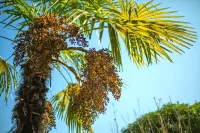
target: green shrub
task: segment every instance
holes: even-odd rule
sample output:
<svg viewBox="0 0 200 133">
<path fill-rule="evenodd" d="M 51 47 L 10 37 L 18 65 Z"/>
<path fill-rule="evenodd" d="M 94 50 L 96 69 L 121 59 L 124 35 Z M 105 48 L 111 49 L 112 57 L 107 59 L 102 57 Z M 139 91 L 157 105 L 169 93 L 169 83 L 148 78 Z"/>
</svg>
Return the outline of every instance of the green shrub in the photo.
<svg viewBox="0 0 200 133">
<path fill-rule="evenodd" d="M 200 102 L 199 102 L 190 106 L 187 104 L 175 104 L 169 103 L 162 106 L 163 107 L 154 112 L 151 112 L 142 116 L 139 118 L 134 122 L 130 124 L 129 124 L 127 128 L 122 129 L 122 133 L 171 133 L 200 133 Z"/>
</svg>

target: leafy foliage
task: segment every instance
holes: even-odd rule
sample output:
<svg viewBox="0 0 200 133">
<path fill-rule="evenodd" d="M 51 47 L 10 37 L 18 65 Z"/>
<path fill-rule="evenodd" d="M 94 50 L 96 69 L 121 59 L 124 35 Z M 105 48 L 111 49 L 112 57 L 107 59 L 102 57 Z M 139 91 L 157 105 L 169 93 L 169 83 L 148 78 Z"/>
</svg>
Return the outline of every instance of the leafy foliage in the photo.
<svg viewBox="0 0 200 133">
<path fill-rule="evenodd" d="M 99 31 L 99 40 L 101 41 L 106 28 L 109 35 L 111 53 L 115 64 L 122 68 L 121 48 L 122 46 L 120 40 L 121 38 L 132 61 L 138 66 L 148 65 L 158 61 L 161 58 L 167 58 L 171 63 L 172 61 L 167 52 L 172 52 L 183 53 L 182 48 L 189 48 L 196 38 L 196 34 L 193 30 L 193 28 L 188 26 L 186 22 L 171 20 L 181 16 L 173 16 L 174 11 L 168 11 L 167 8 L 160 8 L 158 4 L 153 4 L 152 0 L 143 4 L 137 4 L 134 0 L 124 1 L 120 0 L 116 1 L 108 0 L 44 0 L 32 0 L 28 1 L 20 0 L 15 1 L 3 2 L 3 4 L 0 9 L 2 14 L 7 14 L 6 18 L 0 22 L 5 27 L 11 27 L 18 31 L 13 42 L 17 42 L 21 45 L 19 40 L 16 39 L 21 35 L 22 43 L 26 44 L 15 49 L 19 52 L 18 57 L 22 56 L 17 64 L 25 63 L 30 60 L 35 63 L 35 69 L 39 71 L 41 67 L 44 73 L 39 76 L 48 78 L 52 63 L 66 80 L 67 83 L 68 81 L 61 71 L 61 65 L 69 74 L 74 74 L 80 86 L 83 79 L 80 78 L 84 72 L 82 72 L 83 66 L 86 62 L 85 54 L 87 50 L 81 47 L 84 45 L 78 45 L 79 47 L 68 47 L 63 50 L 59 50 L 64 43 L 62 36 L 58 43 L 50 43 L 55 45 L 47 45 L 50 40 L 55 42 L 59 30 L 55 28 L 57 34 L 52 34 L 52 26 L 50 29 L 46 29 L 46 33 L 42 32 L 35 32 L 35 38 L 31 36 L 36 41 L 43 41 L 41 35 L 47 35 L 45 44 L 32 46 L 28 53 L 27 57 L 23 56 L 27 54 L 27 49 L 22 49 L 28 47 L 30 41 L 22 40 L 32 34 L 28 34 L 32 26 L 38 27 L 37 23 L 44 25 L 49 25 L 39 18 L 53 14 L 58 17 L 53 19 L 55 20 L 64 18 L 73 27 L 79 27 L 76 35 L 81 35 L 81 39 L 85 40 L 83 36 L 90 38 L 92 38 L 93 31 Z M 16 69 L 9 67 L 13 69 L 4 69 L 11 65 L 6 64 L 1 58 L 0 71 L 0 82 L 4 83 L 0 86 L 1 92 L 6 92 L 6 100 L 13 81 L 14 85 L 16 85 L 15 79 L 12 72 Z M 71 104 L 69 99 L 65 104 L 62 104 L 59 114 L 69 120 L 68 125 L 70 129 L 77 128 L 77 132 L 81 132 L 83 122 L 80 124 L 79 119 L 75 117 L 71 117 L 70 111 L 66 112 L 63 108 L 67 108 L 68 104 Z M 45 51 L 47 53 L 44 59 L 38 59 L 42 50 L 46 46 L 50 48 Z M 54 101 L 54 103 L 59 102 L 59 98 Z M 73 45 L 74 39 L 69 40 Z M 20 33 L 27 33 L 26 37 Z M 61 23 L 53 23 L 57 25 Z M 54 36 L 53 39 L 49 36 Z M 4 37 L 6 39 L 11 40 L 11 39 Z M 8 73 L 11 73 L 10 78 Z M 34 54 L 33 49 L 36 50 Z M 71 125 L 77 125 L 75 126 L 69 126 Z"/>
<path fill-rule="evenodd" d="M 131 124 L 129 124 L 127 128 L 123 129 L 122 128 L 122 133 L 135 133 L 148 132 L 152 133 L 159 132 L 167 132 L 171 133 L 174 132 L 178 133 L 179 132 L 196 133 L 200 131 L 200 103 L 196 103 L 190 106 L 187 104 L 176 104 L 168 103 L 170 104 L 163 105 L 163 107 L 161 109 L 154 112 L 149 113 L 137 119 L 136 121 Z"/>
<path fill-rule="evenodd" d="M 15 68 L 12 66 L 1 57 L 0 58 L 0 95 L 1 97 L 2 93 L 5 93 L 5 100 L 7 104 L 9 93 L 10 95 L 11 89 L 12 88 L 16 88 L 17 84 L 18 77 L 18 73 L 16 69 L 17 68 Z"/>
<path fill-rule="evenodd" d="M 78 51 L 72 50 L 62 50 L 60 53 L 60 60 L 62 63 L 63 64 L 56 62 L 55 61 L 54 66 L 63 77 L 67 83 L 74 82 L 73 79 L 74 78 L 70 75 L 72 74 L 70 70 L 65 68 L 66 64 L 70 65 L 70 67 L 73 67 L 76 72 L 76 76 L 79 78 L 81 74 L 81 69 L 85 63 L 85 54 Z M 66 75 L 62 72 L 64 71 L 69 75 Z"/>
<path fill-rule="evenodd" d="M 83 66 L 83 64 L 84 64 L 86 63 L 85 58 L 85 54 L 83 53 L 72 50 L 64 50 L 62 51 L 61 52 L 61 59 L 63 62 L 67 62 L 67 64 L 69 64 L 74 67 L 79 75 L 81 75 L 81 70 Z"/>
<path fill-rule="evenodd" d="M 172 15 L 177 11 L 168 11 L 167 8 L 160 8 L 159 5 L 161 4 L 153 4 L 152 0 L 147 2 L 143 4 L 138 4 L 133 0 L 127 1 L 123 1 L 119 0 L 116 2 L 109 0 L 87 0 L 81 1 L 79 0 L 75 1 L 71 0 L 51 1 L 46 1 L 32 0 L 32 6 L 22 0 L 18 1 L 14 1 L 11 8 L 5 10 L 1 13 L 9 14 L 8 18 L 5 18 L 11 20 L 4 26 L 9 26 L 21 18 L 24 18 L 24 21 L 20 22 L 18 29 L 22 30 L 26 26 L 34 21 L 33 19 L 35 16 L 39 16 L 45 13 L 56 13 L 59 15 L 63 15 L 67 17 L 69 21 L 77 25 L 81 30 L 81 32 L 91 38 L 92 34 L 94 30 L 98 30 L 100 35 L 99 39 L 101 40 L 105 28 L 109 29 L 108 30 L 111 46 L 112 55 L 118 64 L 122 67 L 122 62 L 120 48 L 121 45 L 119 40 L 121 37 L 123 41 L 130 57 L 136 65 L 141 66 L 153 63 L 159 61 L 159 57 L 163 57 L 167 58 L 171 62 L 172 62 L 171 58 L 168 56 L 168 52 L 172 52 L 183 53 L 183 50 L 179 47 L 189 48 L 192 44 L 196 38 L 196 34 L 193 30 L 193 28 L 186 25 L 190 23 L 180 21 L 172 20 L 183 16 L 176 16 Z"/>
<path fill-rule="evenodd" d="M 168 56 L 167 52 L 171 52 L 173 51 L 179 53 L 183 52 L 178 46 L 187 48 L 191 45 L 190 42 L 194 42 L 196 35 L 192 27 L 186 26 L 189 23 L 180 21 L 170 20 L 181 17 L 171 15 L 177 11 L 167 11 L 168 8 L 163 8 L 157 7 L 161 4 L 153 4 L 152 1 L 142 4 L 137 4 L 134 0 L 126 1 L 121 1 L 113 2 L 108 0 L 104 0 L 100 1 L 96 0 L 94 1 L 86 0 L 84 1 L 67 1 L 66 4 L 72 4 L 71 8 L 67 8 L 63 9 L 62 13 L 69 17 L 70 20 L 80 26 L 82 30 L 82 32 L 91 37 L 93 30 L 99 30 L 100 38 L 101 40 L 104 29 L 108 28 L 109 35 L 111 46 L 113 56 L 117 63 L 121 65 L 122 61 L 121 60 L 120 45 L 119 40 L 121 36 L 127 49 L 129 55 L 132 60 L 139 66 L 147 64 L 151 64 L 154 62 L 160 61 L 158 57 L 164 57 L 172 62 L 171 58 Z M 94 26 L 97 24 L 99 26 Z"/>
<path fill-rule="evenodd" d="M 74 132 L 74 129 L 76 129 L 76 133 L 82 133 L 82 123 L 78 118 L 73 116 L 72 111 L 71 113 L 70 109 L 72 106 L 72 104 L 74 96 L 78 94 L 80 90 L 80 85 L 78 84 L 69 84 L 65 89 L 55 95 L 51 98 L 52 105 L 54 106 L 54 110 L 58 117 L 65 121 L 67 125 L 69 128 L 69 132 Z M 90 127 L 89 132 L 92 133 L 93 133 L 93 131 Z"/>
</svg>

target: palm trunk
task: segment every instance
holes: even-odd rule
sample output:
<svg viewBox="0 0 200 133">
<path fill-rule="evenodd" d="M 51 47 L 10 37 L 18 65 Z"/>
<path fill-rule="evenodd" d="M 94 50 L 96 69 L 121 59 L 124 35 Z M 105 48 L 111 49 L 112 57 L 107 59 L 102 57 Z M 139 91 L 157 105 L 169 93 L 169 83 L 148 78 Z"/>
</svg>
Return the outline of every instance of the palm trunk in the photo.
<svg viewBox="0 0 200 133">
<path fill-rule="evenodd" d="M 17 97 L 16 99 L 17 103 L 14 108 L 13 113 L 13 119 L 16 125 L 16 130 L 12 133 L 47 133 L 48 131 L 48 125 L 46 126 L 44 125 L 48 122 L 45 122 L 46 118 L 45 116 L 46 114 L 46 108 L 45 104 L 46 100 L 46 94 L 48 90 L 46 86 L 46 80 L 48 79 L 42 78 L 36 75 L 32 75 L 32 73 L 30 70 L 30 66 L 31 65 L 27 64 L 23 66 L 24 71 L 23 76 L 23 82 L 17 92 Z"/>
</svg>

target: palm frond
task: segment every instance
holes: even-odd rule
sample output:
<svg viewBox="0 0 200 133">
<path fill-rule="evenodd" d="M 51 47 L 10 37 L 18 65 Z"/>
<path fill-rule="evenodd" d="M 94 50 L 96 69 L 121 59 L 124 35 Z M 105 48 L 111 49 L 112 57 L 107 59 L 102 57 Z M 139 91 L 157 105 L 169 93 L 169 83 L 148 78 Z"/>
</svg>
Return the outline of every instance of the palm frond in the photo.
<svg viewBox="0 0 200 133">
<path fill-rule="evenodd" d="M 17 86 L 18 77 L 18 73 L 16 69 L 17 68 L 15 68 L 12 66 L 1 57 L 0 58 L 0 97 L 4 92 L 5 96 L 5 100 L 7 104 L 9 94 L 10 94 L 12 88 L 16 88 Z"/>
<path fill-rule="evenodd" d="M 54 66 L 53 64 L 54 68 L 58 69 L 57 70 L 61 75 L 67 83 L 69 83 L 68 79 L 65 74 L 61 71 L 61 66 L 58 62 L 54 63 Z M 71 76 L 67 70 L 66 71 L 67 73 L 70 78 L 70 79 L 72 83 L 72 79 Z"/>
<path fill-rule="evenodd" d="M 168 11 L 168 8 L 160 8 L 159 5 L 161 4 L 153 4 L 152 0 L 147 2 L 143 4 L 138 4 L 133 0 L 127 1 L 123 1 L 119 0 L 114 3 L 108 0 L 102 0 L 101 2 L 97 0 L 91 2 L 90 0 L 86 0 L 82 2 L 82 7 L 81 2 L 77 1 L 76 4 L 79 4 L 79 6 L 71 7 L 63 10 L 64 15 L 69 16 L 70 20 L 77 24 L 77 25 L 81 27 L 83 33 L 89 37 L 91 37 L 93 31 L 98 29 L 101 36 L 105 28 L 108 28 L 112 54 L 118 65 L 122 65 L 120 46 L 119 40 L 122 39 L 128 52 L 128 54 L 135 64 L 138 66 L 148 65 L 159 61 L 159 58 L 165 58 L 172 62 L 174 61 L 168 56 L 169 52 L 183 53 L 183 48 L 189 48 L 196 39 L 196 33 L 192 27 L 188 26 L 189 23 L 175 20 L 174 19 L 182 17 L 183 16 L 176 16 L 172 15 L 177 11 Z"/>
<path fill-rule="evenodd" d="M 144 4 L 138 4 L 132 0 L 130 1 L 121 1 L 119 0 L 118 3 L 120 5 L 120 9 L 115 6 L 111 5 L 111 8 L 107 8 L 106 11 L 110 12 L 111 16 L 107 21 L 115 26 L 116 29 L 124 42 L 127 49 L 129 55 L 134 62 L 139 66 L 147 64 L 151 64 L 156 61 L 158 61 L 157 57 L 159 56 L 167 58 L 172 63 L 172 59 L 169 57 L 168 52 L 172 52 L 183 53 L 183 50 L 180 48 L 189 48 L 189 46 L 192 46 L 191 42 L 195 42 L 196 36 L 195 32 L 194 32 L 192 27 L 186 26 L 186 22 L 172 20 L 171 18 L 178 18 L 183 16 L 174 16 L 172 13 L 176 11 L 167 11 L 168 8 L 161 8 L 157 6 L 160 4 L 154 4 L 150 1 Z"/>
<path fill-rule="evenodd" d="M 15 1 L 10 1 L 8 5 L 8 2 L 4 3 L 2 6 L 1 14 L 3 14 L 6 16 L 7 16 L 4 20 L 0 21 L 1 24 L 4 24 L 4 29 L 5 27 L 9 27 L 13 28 L 13 27 L 18 30 L 17 34 L 16 35 L 14 40 L 15 40 L 18 34 L 23 30 L 27 28 L 28 28 L 28 26 L 34 22 L 34 17 L 40 16 L 44 13 L 45 13 L 47 9 L 47 5 L 42 1 L 38 2 L 33 0 L 27 1 L 22 0 L 19 0 Z M 14 25 L 16 26 L 13 26 Z"/>
<path fill-rule="evenodd" d="M 76 133 L 82 133 L 83 130 L 81 122 L 78 118 L 74 117 L 70 111 L 71 105 L 73 98 L 72 96 L 71 98 L 69 94 L 71 90 L 69 89 L 74 89 L 74 87 L 78 87 L 80 88 L 79 84 L 69 84 L 65 89 L 55 95 L 51 98 L 51 102 L 53 106 L 55 114 L 56 114 L 60 119 L 65 121 L 69 129 L 69 132 L 73 132 L 76 131 Z M 93 130 L 91 129 L 88 131 L 84 131 L 86 132 L 93 133 Z"/>
<path fill-rule="evenodd" d="M 45 13 L 56 13 L 61 16 L 65 16 L 80 28 L 82 33 L 89 38 L 92 38 L 93 31 L 99 31 L 99 40 L 101 40 L 105 29 L 107 28 L 108 30 L 112 55 L 119 66 L 122 67 L 121 48 L 121 39 L 125 45 L 128 54 L 133 61 L 138 67 L 158 62 L 160 58 L 165 58 L 172 62 L 172 59 L 168 56 L 169 52 L 175 52 L 181 54 L 183 53 L 183 48 L 189 48 L 196 39 L 196 33 L 192 27 L 188 26 L 189 23 L 180 21 L 174 19 L 182 17 L 172 15 L 177 11 L 168 11 L 168 8 L 160 8 L 159 4 L 153 4 L 152 0 L 142 4 L 138 4 L 133 0 L 119 0 L 114 2 L 111 0 L 60 0 L 32 0 L 30 1 L 19 0 L 7 3 L 0 3 L 3 4 L 1 13 L 9 15 L 5 19 L 0 22 L 5 27 L 9 27 L 9 26 L 18 30 L 16 35 L 24 29 L 30 24 L 34 22 L 34 17 L 39 16 Z M 52 98 L 52 102 L 59 117 L 65 119 L 66 123 L 71 131 L 77 128 L 77 132 L 81 132 L 82 127 L 80 121 L 76 118 L 72 117 L 68 110 L 70 107 L 70 100 L 66 91 L 70 88 L 70 84 L 66 89 L 57 94 Z M 11 86 L 17 86 L 17 73 L 15 68 L 14 68 L 0 57 L 0 96 L 4 91 L 6 96 L 5 100 L 7 101 Z M 85 61 L 84 55 L 78 52 L 66 50 L 61 52 L 61 61 L 65 62 L 73 67 L 79 75 L 81 75 L 80 70 Z M 57 62 L 54 65 L 59 72 L 67 79 L 61 71 L 61 63 Z"/>
<path fill-rule="evenodd" d="M 104 29 L 107 28 L 109 32 L 114 31 L 109 37 L 110 38 L 111 48 L 112 54 L 118 65 L 122 66 L 122 61 L 121 56 L 120 45 L 119 40 L 122 39 L 124 43 L 130 57 L 136 65 L 140 66 L 153 63 L 159 61 L 160 56 L 165 58 L 172 62 L 172 59 L 169 57 L 168 52 L 175 52 L 180 54 L 183 53 L 182 48 L 189 48 L 196 39 L 196 32 L 194 32 L 192 27 L 187 26 L 187 22 L 178 21 L 174 20 L 183 16 L 176 16 L 172 15 L 177 11 L 168 11 L 167 8 L 160 8 L 159 5 L 161 4 L 153 4 L 152 0 L 147 2 L 143 4 L 138 4 L 133 0 L 127 1 L 123 1 L 119 0 L 115 2 L 108 0 L 96 0 L 92 1 L 88 0 L 80 1 L 68 1 L 70 0 L 62 1 L 44 1 L 32 0 L 32 6 L 23 0 L 20 0 L 8 5 L 8 6 L 12 5 L 12 8 L 6 8 L 1 12 L 9 15 L 5 20 L 9 20 L 6 26 L 12 25 L 15 22 L 17 22 L 23 18 L 22 22 L 19 23 L 19 31 L 23 29 L 29 23 L 33 22 L 33 17 L 41 15 L 41 13 L 58 13 L 61 15 L 67 16 L 71 22 L 73 22 L 80 27 L 83 33 L 90 38 L 94 30 L 99 30 L 100 40 L 101 40 Z"/>
<path fill-rule="evenodd" d="M 85 63 L 85 54 L 83 53 L 72 50 L 65 50 L 61 51 L 61 53 L 62 61 L 66 62 L 74 67 L 75 67 L 75 68 L 79 75 L 81 74 L 81 69 L 82 67 Z"/>
<path fill-rule="evenodd" d="M 83 66 L 85 63 L 85 57 L 84 53 L 79 52 L 72 50 L 63 50 L 60 52 L 60 56 L 59 60 L 55 59 L 54 60 L 54 66 L 63 77 L 66 81 L 68 83 L 69 83 L 67 79 L 68 79 L 66 75 L 62 72 L 62 70 L 66 72 L 72 83 L 74 78 L 70 75 L 73 74 L 78 82 L 80 81 L 81 70 Z"/>
</svg>

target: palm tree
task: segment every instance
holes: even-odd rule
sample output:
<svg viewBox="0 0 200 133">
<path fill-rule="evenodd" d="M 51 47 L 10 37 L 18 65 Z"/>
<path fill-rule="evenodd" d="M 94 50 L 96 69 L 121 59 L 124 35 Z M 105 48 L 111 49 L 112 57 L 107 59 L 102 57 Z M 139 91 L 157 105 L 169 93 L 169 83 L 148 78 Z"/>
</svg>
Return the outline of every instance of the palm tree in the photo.
<svg viewBox="0 0 200 133">
<path fill-rule="evenodd" d="M 92 132 L 91 125 L 99 113 L 105 112 L 105 107 L 108 101 L 107 95 L 108 91 L 112 92 L 116 100 L 120 97 L 120 89 L 122 84 L 117 75 L 115 65 L 120 69 L 122 69 L 121 47 L 124 43 L 131 60 L 139 67 L 156 63 L 162 58 L 167 58 L 171 63 L 172 61 L 168 54 L 170 52 L 183 53 L 182 47 L 189 48 L 197 37 L 192 27 L 187 26 L 188 22 L 177 21 L 172 19 L 182 17 L 173 15 L 174 11 L 167 11 L 168 8 L 160 8 L 158 4 L 153 4 L 151 0 L 143 4 L 138 4 L 133 0 L 119 1 L 105 0 L 50 0 L 33 0 L 26 2 L 22 0 L 16 1 L 7 1 L 1 2 L 2 6 L 2 13 L 8 16 L 0 23 L 6 27 L 10 27 L 17 30 L 16 36 L 13 40 L 6 37 L 1 37 L 9 40 L 16 44 L 14 48 L 15 52 L 11 55 L 15 57 L 13 66 L 7 62 L 7 59 L 0 58 L 0 94 L 5 93 L 5 100 L 7 100 L 12 88 L 16 88 L 18 79 L 18 73 L 16 67 L 20 65 L 23 71 L 21 75 L 23 82 L 18 88 L 16 92 L 16 104 L 13 111 L 13 117 L 14 125 L 11 131 L 18 133 L 48 132 L 52 126 L 55 126 L 54 117 L 54 112 L 59 118 L 64 119 L 70 131 L 81 132 L 83 128 L 86 131 Z M 65 89 L 52 97 L 51 103 L 47 100 L 45 95 L 48 90 L 47 85 L 51 78 L 51 72 L 52 68 L 56 68 L 65 79 L 68 85 Z M 108 50 L 103 50 L 97 51 L 94 49 L 88 50 L 86 38 L 91 39 L 94 31 L 99 31 L 99 40 L 101 41 L 105 29 L 109 33 L 111 56 Z M 65 70 L 76 77 L 76 83 L 70 83 L 61 70 Z M 108 75 L 108 70 L 112 70 L 112 75 Z M 84 94 L 90 92 L 90 97 L 85 96 Z M 91 72 L 96 74 L 91 76 Z M 98 70 L 103 70 L 99 73 L 98 74 Z M 100 105 L 98 99 L 101 99 Z M 121 45 L 120 38 L 123 42 Z"/>
</svg>

